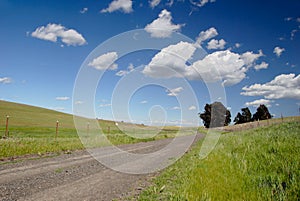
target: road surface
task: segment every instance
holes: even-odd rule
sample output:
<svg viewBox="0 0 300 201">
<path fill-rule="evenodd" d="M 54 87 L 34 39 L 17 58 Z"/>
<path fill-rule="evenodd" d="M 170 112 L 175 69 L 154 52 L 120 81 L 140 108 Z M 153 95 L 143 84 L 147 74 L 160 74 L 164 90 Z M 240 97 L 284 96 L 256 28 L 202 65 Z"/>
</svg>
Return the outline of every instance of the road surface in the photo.
<svg viewBox="0 0 300 201">
<path fill-rule="evenodd" d="M 106 160 L 113 161 L 114 167 L 110 168 L 103 165 L 97 160 L 87 151 L 76 151 L 70 154 L 64 154 L 56 157 L 48 158 L 44 158 L 36 160 L 26 160 L 16 163 L 0 164 L 0 200 L 56 200 L 70 200 L 74 201 L 79 200 L 119 200 L 130 194 L 138 192 L 147 186 L 151 178 L 157 174 L 154 172 L 146 174 L 132 174 L 124 173 L 113 170 L 128 164 L 126 168 L 130 167 L 136 163 L 125 160 L 123 155 L 116 152 L 108 147 L 103 148 L 93 149 L 94 153 L 98 153 L 102 160 Z M 166 147 L 175 140 L 171 139 L 162 140 L 119 146 L 120 150 L 126 150 L 126 153 L 145 154 L 158 151 Z M 172 146 L 175 150 L 187 141 L 194 139 L 195 136 L 180 137 L 178 142 Z M 145 160 L 139 159 L 140 168 L 147 170 L 149 159 L 146 158 Z M 198 140 L 203 135 L 197 134 L 195 140 Z"/>
</svg>

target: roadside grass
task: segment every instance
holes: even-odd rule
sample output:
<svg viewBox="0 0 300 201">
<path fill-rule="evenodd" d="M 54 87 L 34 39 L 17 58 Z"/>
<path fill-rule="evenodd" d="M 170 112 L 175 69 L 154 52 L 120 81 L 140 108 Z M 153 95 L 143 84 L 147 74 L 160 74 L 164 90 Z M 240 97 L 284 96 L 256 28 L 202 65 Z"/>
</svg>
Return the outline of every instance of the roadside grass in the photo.
<svg viewBox="0 0 300 201">
<path fill-rule="evenodd" d="M 300 196 L 300 122 L 291 122 L 267 127 L 235 132 L 227 132 L 222 134 L 217 145 L 211 154 L 206 158 L 202 160 L 199 159 L 199 153 L 203 140 L 198 142 L 194 148 L 174 164 L 163 171 L 153 181 L 153 185 L 142 192 L 139 197 L 139 200 L 191 200 L 191 201 L 204 200 L 299 200 Z"/>
<path fill-rule="evenodd" d="M 84 136 L 79 137 L 75 128 L 61 128 L 60 127 L 56 138 L 56 127 L 27 127 L 23 126 L 11 127 L 9 129 L 9 137 L 5 139 L 0 139 L 0 160 L 11 157 L 15 157 L 30 154 L 37 154 L 41 155 L 51 153 L 58 153 L 68 151 L 107 146 L 111 144 L 117 145 L 122 144 L 127 144 L 150 141 L 173 137 L 177 134 L 177 129 L 172 130 L 168 129 L 156 130 L 156 128 L 150 127 L 146 127 L 143 130 L 129 131 L 137 133 L 125 133 L 116 126 L 113 126 L 115 122 L 104 122 L 104 128 L 110 127 L 110 131 L 104 129 L 101 135 L 99 131 L 92 132 Z M 150 132 L 157 132 L 155 136 L 151 137 L 145 135 Z M 5 132 L 5 127 L 1 126 L 0 130 L 1 135 Z M 104 138 L 108 139 L 110 143 L 104 143 L 108 140 L 104 140 Z M 99 124 L 103 124 L 101 120 Z M 136 136 L 140 136 L 137 139 Z"/>
</svg>

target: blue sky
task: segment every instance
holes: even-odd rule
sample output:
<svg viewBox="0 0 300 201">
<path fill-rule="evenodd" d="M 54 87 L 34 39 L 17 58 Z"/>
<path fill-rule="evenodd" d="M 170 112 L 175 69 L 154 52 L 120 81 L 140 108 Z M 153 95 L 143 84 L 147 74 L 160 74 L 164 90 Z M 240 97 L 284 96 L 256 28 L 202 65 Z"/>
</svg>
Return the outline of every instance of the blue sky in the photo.
<svg viewBox="0 0 300 201">
<path fill-rule="evenodd" d="M 211 99 L 207 85 L 218 82 L 225 91 L 226 98 L 219 98 L 231 111 L 233 118 L 241 108 L 247 106 L 254 113 L 258 104 L 268 104 L 270 112 L 277 117 L 299 115 L 300 95 L 300 60 L 299 56 L 300 46 L 300 2 L 292 0 L 283 1 L 193 0 L 153 0 L 149 1 L 115 0 L 42 1 L 34 0 L 19 1 L 15 0 L 1 0 L 0 5 L 0 23 L 1 27 L 0 48 L 1 55 L 0 64 L 0 98 L 4 100 L 44 107 L 73 114 L 72 105 L 86 104 L 84 100 L 73 99 L 73 91 L 77 76 L 83 66 L 95 74 L 99 73 L 103 74 L 93 98 L 96 117 L 150 124 L 160 123 L 194 125 L 200 122 L 197 113 L 202 112 L 205 104 L 218 100 L 218 96 Z M 134 52 L 121 57 L 118 52 L 121 47 L 131 46 L 125 41 L 114 45 L 115 49 L 95 51 L 99 45 L 115 36 L 136 29 L 148 35 L 144 38 L 160 45 L 160 50 L 146 50 Z M 150 85 L 138 88 L 127 101 L 118 96 L 112 97 L 119 84 L 126 81 L 128 75 L 127 82 L 140 83 L 135 79 L 142 78 L 152 82 L 167 83 L 167 86 Z M 195 104 L 188 95 L 189 91 L 193 93 L 197 100 Z M 188 39 L 172 39 L 177 34 L 181 34 Z M 119 107 L 128 108 L 129 115 L 122 113 Z M 179 98 L 184 97 L 191 102 Z M 92 58 L 90 52 L 94 53 Z"/>
</svg>

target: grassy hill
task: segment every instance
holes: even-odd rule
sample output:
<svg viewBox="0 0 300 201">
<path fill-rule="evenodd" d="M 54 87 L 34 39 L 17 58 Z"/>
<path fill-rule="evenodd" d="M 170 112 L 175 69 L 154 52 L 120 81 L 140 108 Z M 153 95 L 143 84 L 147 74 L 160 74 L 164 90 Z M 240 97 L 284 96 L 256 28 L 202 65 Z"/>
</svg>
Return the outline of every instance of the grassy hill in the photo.
<svg viewBox="0 0 300 201">
<path fill-rule="evenodd" d="M 5 130 L 6 115 L 9 115 L 9 137 L 5 139 L 0 139 L 0 160 L 9 157 L 17 157 L 28 154 L 35 154 L 42 155 L 48 153 L 58 153 L 69 150 L 83 149 L 84 147 L 77 134 L 74 124 L 72 115 L 47 109 L 21 104 L 3 101 L 0 101 L 0 138 L 4 136 Z M 135 142 L 147 141 L 171 137 L 175 136 L 179 128 L 177 127 L 166 127 L 162 129 L 142 125 L 119 122 L 117 127 L 114 121 L 102 120 L 98 120 L 98 124 L 102 128 L 103 132 L 110 142 L 114 144 L 137 143 Z M 99 137 L 99 131 L 95 130 L 94 132 L 91 131 L 89 136 L 86 139 L 90 141 L 92 146 L 105 146 Z M 59 131 L 56 138 L 56 121 L 59 120 Z M 146 137 L 150 133 L 157 133 L 157 135 L 150 137 Z M 140 137 L 136 138 L 126 134 L 133 134 Z M 121 126 L 123 130 L 121 131 L 119 126 Z"/>
<path fill-rule="evenodd" d="M 59 120 L 60 124 L 61 124 L 66 128 L 74 128 L 73 117 L 72 115 L 51 110 L 43 108 L 31 106 L 23 104 L 15 103 L 4 101 L 0 101 L 0 123 L 2 118 L 2 122 L 1 127 L 5 123 L 6 115 L 10 115 L 9 123 L 15 127 L 53 127 L 56 125 L 56 121 Z"/>
</svg>

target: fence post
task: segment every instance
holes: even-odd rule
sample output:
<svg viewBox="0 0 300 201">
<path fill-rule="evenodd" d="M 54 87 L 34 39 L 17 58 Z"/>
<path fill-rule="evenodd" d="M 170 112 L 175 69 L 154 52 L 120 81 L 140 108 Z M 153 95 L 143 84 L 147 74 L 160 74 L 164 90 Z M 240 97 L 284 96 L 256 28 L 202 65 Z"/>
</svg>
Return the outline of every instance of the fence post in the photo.
<svg viewBox="0 0 300 201">
<path fill-rule="evenodd" d="M 59 121 L 57 119 L 56 124 L 56 131 L 55 140 L 57 140 L 58 132 L 59 125 Z"/>
<path fill-rule="evenodd" d="M 89 135 L 89 128 L 90 130 L 89 126 L 90 128 L 90 123 L 88 121 L 87 126 L 87 135 Z"/>
<path fill-rule="evenodd" d="M 8 131 L 9 133 L 8 129 L 9 117 L 9 116 L 8 114 L 6 117 L 6 126 L 4 138 L 8 137 Z"/>
</svg>

